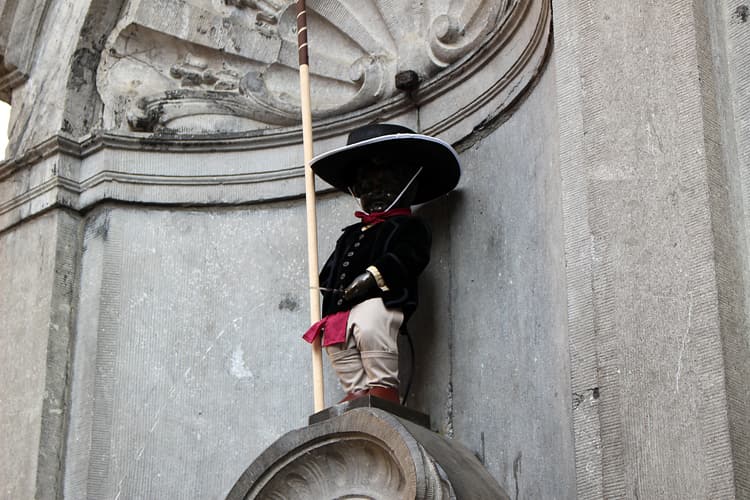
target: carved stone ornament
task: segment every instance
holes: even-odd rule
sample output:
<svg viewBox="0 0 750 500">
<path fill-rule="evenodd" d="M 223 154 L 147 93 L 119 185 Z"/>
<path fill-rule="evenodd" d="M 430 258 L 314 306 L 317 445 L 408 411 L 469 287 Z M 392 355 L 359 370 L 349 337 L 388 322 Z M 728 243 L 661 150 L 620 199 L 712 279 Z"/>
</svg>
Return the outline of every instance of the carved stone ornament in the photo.
<svg viewBox="0 0 750 500">
<path fill-rule="evenodd" d="M 295 8 L 293 0 L 130 0 L 103 53 L 97 76 L 98 88 L 105 104 L 104 129 L 142 132 L 213 133 L 239 132 L 297 125 L 300 121 Z M 404 97 L 396 85 L 396 76 L 407 71 L 415 72 L 424 88 L 436 83 L 421 99 L 439 93 L 441 86 L 456 83 L 454 79 L 431 82 L 467 56 L 502 48 L 492 41 L 509 34 L 532 2 L 517 0 L 435 0 L 431 2 L 382 0 L 359 2 L 343 0 L 308 0 L 308 13 L 313 118 L 319 121 L 381 105 L 396 97 Z"/>
<path fill-rule="evenodd" d="M 287 433 L 260 455 L 243 474 L 227 496 L 227 500 L 273 499 L 282 500 L 312 500 L 346 498 L 381 500 L 416 499 L 446 500 L 460 498 L 503 500 L 509 498 L 474 456 L 459 444 L 417 425 L 375 408 L 358 408 L 329 420 Z"/>
<path fill-rule="evenodd" d="M 75 54 L 85 55 L 87 64 L 73 67 L 63 100 L 63 130 L 39 143 L 27 138 L 21 154 L 0 164 L 0 229 L 59 204 L 81 211 L 105 199 L 158 204 L 236 204 L 299 197 L 304 191 L 300 178 L 304 175 L 299 114 L 299 83 L 292 0 L 114 0 L 90 6 Z M 542 73 L 549 49 L 552 0 L 307 0 L 315 151 L 321 152 L 343 145 L 351 128 L 377 121 L 400 123 L 458 146 L 471 144 L 473 135 L 509 112 Z M 49 0 L 0 2 L 2 9 L 15 12 L 12 31 L 5 16 L 0 21 L 0 37 L 12 33 L 13 45 L 0 38 L 7 71 L 10 55 L 30 66 L 40 19 Z M 25 72 L 5 72 L 6 93 Z M 37 103 L 28 101 L 26 117 Z M 40 103 L 41 116 L 49 103 Z"/>
</svg>

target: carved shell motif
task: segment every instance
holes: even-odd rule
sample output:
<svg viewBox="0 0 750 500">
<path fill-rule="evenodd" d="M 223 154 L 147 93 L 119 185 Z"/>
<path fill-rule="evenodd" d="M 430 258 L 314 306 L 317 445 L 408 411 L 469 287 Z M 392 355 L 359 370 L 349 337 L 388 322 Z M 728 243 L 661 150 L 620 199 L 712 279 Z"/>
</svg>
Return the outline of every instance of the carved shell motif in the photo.
<svg viewBox="0 0 750 500">
<path fill-rule="evenodd" d="M 397 463 L 380 444 L 368 439 L 351 439 L 332 443 L 327 443 L 306 451 L 304 458 L 293 460 L 275 474 L 259 491 L 248 494 L 246 498 L 259 498 L 271 500 L 300 499 L 324 499 L 337 498 L 386 499 L 405 498 L 408 487 L 404 476 Z"/>
<path fill-rule="evenodd" d="M 290 0 L 130 0 L 110 38 L 98 71 L 98 87 L 105 106 L 104 128 L 141 131 L 171 130 L 194 133 L 224 131 L 242 131 L 292 125 L 299 123 L 299 83 L 297 73 L 296 22 L 294 2 Z M 478 48 L 518 5 L 520 0 L 307 0 L 313 118 L 320 119 L 373 106 L 399 93 L 395 83 L 397 73 L 413 71 L 424 82 Z"/>
<path fill-rule="evenodd" d="M 239 482 L 228 496 L 228 500 L 239 498 L 246 500 L 305 500 L 338 499 L 385 500 L 405 498 L 428 498 L 432 500 L 455 500 L 456 495 L 442 468 L 430 458 L 421 445 L 415 447 L 419 457 L 418 464 L 424 467 L 417 472 L 420 479 L 416 480 L 404 456 L 396 457 L 393 450 L 380 440 L 362 433 L 353 433 L 345 436 L 340 435 L 315 443 L 308 443 L 265 470 L 261 477 L 246 491 L 243 482 Z"/>
</svg>

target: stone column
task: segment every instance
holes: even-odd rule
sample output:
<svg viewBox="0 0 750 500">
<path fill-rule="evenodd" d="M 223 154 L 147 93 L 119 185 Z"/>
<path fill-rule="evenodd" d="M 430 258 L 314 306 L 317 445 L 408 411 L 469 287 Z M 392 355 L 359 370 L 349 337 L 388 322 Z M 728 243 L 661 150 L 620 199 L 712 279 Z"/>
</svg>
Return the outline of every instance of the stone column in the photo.
<svg viewBox="0 0 750 500">
<path fill-rule="evenodd" d="M 746 210 L 741 194 L 747 191 L 735 147 L 745 142 L 737 93 L 742 93 L 735 57 L 747 45 L 742 30 L 742 10 L 726 2 L 681 1 L 663 2 L 564 1 L 554 1 L 562 179 L 567 259 L 569 324 L 578 492 L 578 498 L 743 498 L 747 496 L 747 373 L 748 367 Z"/>
<path fill-rule="evenodd" d="M 79 216 L 66 210 L 56 210 L 0 233 L 0 271 L 4 290 L 0 298 L 0 331 L 2 335 L 2 348 L 0 352 L 0 377 L 2 381 L 2 394 L 0 398 L 0 428 L 3 444 L 0 454 L 0 494 L 3 498 L 34 498 L 37 493 L 59 491 L 62 479 L 63 453 L 66 431 L 74 295 L 76 290 L 76 259 L 79 249 L 76 244 L 79 237 Z"/>
</svg>

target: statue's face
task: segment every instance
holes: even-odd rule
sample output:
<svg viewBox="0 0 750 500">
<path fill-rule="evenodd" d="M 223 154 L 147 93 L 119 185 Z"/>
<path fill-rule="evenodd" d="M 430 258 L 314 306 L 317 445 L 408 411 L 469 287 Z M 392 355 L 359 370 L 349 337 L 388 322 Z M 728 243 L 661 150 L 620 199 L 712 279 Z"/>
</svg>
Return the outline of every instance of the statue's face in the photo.
<svg viewBox="0 0 750 500">
<path fill-rule="evenodd" d="M 389 207 L 407 184 L 413 174 L 410 168 L 393 167 L 380 165 L 367 165 L 357 169 L 355 181 L 352 189 L 355 195 L 360 199 L 363 209 L 368 212 L 375 212 L 382 211 Z M 406 192 L 393 208 L 404 208 L 409 207 L 413 196 Z M 408 191 L 413 192 L 413 188 Z"/>
</svg>

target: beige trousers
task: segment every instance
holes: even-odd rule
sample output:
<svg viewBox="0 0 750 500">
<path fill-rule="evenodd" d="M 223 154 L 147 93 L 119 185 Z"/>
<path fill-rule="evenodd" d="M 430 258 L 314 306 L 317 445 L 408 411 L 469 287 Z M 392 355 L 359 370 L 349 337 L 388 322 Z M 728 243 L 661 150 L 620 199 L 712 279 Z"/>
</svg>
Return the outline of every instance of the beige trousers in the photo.
<svg viewBox="0 0 750 500">
<path fill-rule="evenodd" d="M 351 309 L 347 325 L 347 337 L 345 342 L 329 346 L 326 350 L 332 365 L 338 376 L 343 389 L 348 393 L 365 389 L 375 386 L 397 389 L 399 384 L 398 371 L 398 348 L 397 341 L 398 333 L 404 318 L 402 311 L 385 307 L 381 298 L 373 298 L 358 304 Z"/>
</svg>

